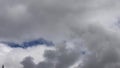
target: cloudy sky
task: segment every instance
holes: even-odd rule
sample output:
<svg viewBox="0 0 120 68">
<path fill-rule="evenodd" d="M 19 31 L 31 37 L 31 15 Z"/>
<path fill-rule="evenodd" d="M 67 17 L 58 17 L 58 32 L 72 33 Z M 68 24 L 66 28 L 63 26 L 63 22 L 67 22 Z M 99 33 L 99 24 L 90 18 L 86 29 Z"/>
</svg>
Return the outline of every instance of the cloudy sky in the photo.
<svg viewBox="0 0 120 68">
<path fill-rule="evenodd" d="M 5 65 L 5 68 L 120 68 L 120 0 L 0 0 L 0 66 Z M 43 38 L 40 41 L 39 38 Z M 51 45 L 48 44 L 50 41 Z"/>
</svg>

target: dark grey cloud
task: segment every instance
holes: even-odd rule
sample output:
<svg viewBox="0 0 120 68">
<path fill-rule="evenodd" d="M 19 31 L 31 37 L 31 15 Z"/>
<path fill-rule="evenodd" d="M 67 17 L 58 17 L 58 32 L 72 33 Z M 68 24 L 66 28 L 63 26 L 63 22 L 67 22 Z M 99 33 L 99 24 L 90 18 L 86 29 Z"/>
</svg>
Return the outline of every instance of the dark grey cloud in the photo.
<svg viewBox="0 0 120 68">
<path fill-rule="evenodd" d="M 0 0 L 1 5 L 0 8 L 1 9 L 0 16 L 0 38 L 2 39 L 19 40 L 35 38 L 40 37 L 44 37 L 50 39 L 63 39 L 70 37 L 72 33 L 71 29 L 69 29 L 68 25 L 72 25 L 74 24 L 75 26 L 78 25 L 78 22 L 84 25 L 85 22 L 88 21 L 89 17 L 93 16 L 93 17 L 97 15 L 93 13 L 96 13 L 100 11 L 103 13 L 102 11 L 111 10 L 110 8 L 112 5 L 112 7 L 116 12 L 116 8 L 117 8 L 115 4 L 117 4 L 117 0 L 114 1 L 114 2 L 111 0 L 107 1 L 109 0 L 102 1 L 96 0 L 90 0 L 92 1 L 86 0 L 55 0 L 34 0 L 14 0 L 8 1 L 4 0 Z M 111 14 L 113 13 L 108 13 Z"/>
<path fill-rule="evenodd" d="M 95 54 L 87 57 L 89 58 L 84 60 L 84 64 L 79 66 L 78 68 L 80 67 L 81 68 L 106 68 L 108 65 L 108 67 L 117 66 L 119 65 L 115 65 L 120 62 L 120 58 L 119 58 L 118 54 L 115 49 L 107 49 L 104 51 L 102 51 L 102 54 L 98 53 Z M 112 64 L 112 65 L 111 66 L 111 64 Z M 113 67 L 113 68 L 114 68 L 115 67 Z"/>
<path fill-rule="evenodd" d="M 78 27 L 82 29 L 81 30 L 74 28 L 72 28 L 74 32 L 83 39 L 84 39 L 85 43 L 87 47 L 92 53 L 92 54 L 84 58 L 86 59 L 83 60 L 83 64 L 81 64 L 76 68 L 106 68 L 110 67 L 114 68 L 115 67 L 119 67 L 120 60 L 119 55 L 120 57 L 119 52 L 119 47 L 120 49 L 119 45 L 120 43 L 119 41 L 120 39 L 118 34 L 114 34 L 116 33 L 109 30 L 105 29 L 105 27 L 95 24 L 91 24 L 86 28 L 84 28 Z"/>
<path fill-rule="evenodd" d="M 35 66 L 34 62 L 33 62 L 31 57 L 27 57 L 26 59 L 25 57 L 25 61 L 28 61 L 26 62 L 23 61 L 22 63 L 24 66 L 24 68 L 34 68 Z"/>
<path fill-rule="evenodd" d="M 1 39 L 14 40 L 29 39 L 41 37 L 44 37 L 48 39 L 54 39 L 54 41 L 59 40 L 57 39 L 62 39 L 62 40 L 67 38 L 69 39 L 78 38 L 82 39 L 85 43 L 85 47 L 88 48 L 91 53 L 89 56 L 85 56 L 83 60 L 83 64 L 81 67 L 81 63 L 78 67 L 79 68 L 107 68 L 111 67 L 112 68 L 119 67 L 119 47 L 120 43 L 119 30 L 117 31 L 111 27 L 111 25 L 113 26 L 116 21 L 116 20 L 120 15 L 120 9 L 119 5 L 120 1 L 116 0 L 88 0 L 14 0 L 8 1 L 4 0 L 0 0 L 0 10 L 1 8 L 0 15 L 0 37 Z M 36 64 L 29 58 L 24 59 L 22 63 L 23 67 L 25 68 L 29 68 L 29 64 L 33 68 L 68 68 L 72 65 L 79 61 L 80 55 L 79 53 L 80 47 L 76 47 L 76 48 L 72 50 L 67 49 L 63 44 L 59 46 L 57 46 L 55 51 L 53 50 L 49 50 L 45 51 L 44 57 L 46 58 L 45 61 Z"/>
<path fill-rule="evenodd" d="M 58 35 L 63 35 L 69 32 L 65 32 L 69 30 L 64 23 L 63 25 L 64 20 L 68 14 L 70 14 L 74 12 L 74 10 L 70 8 L 71 6 L 69 5 L 73 3 L 72 2 L 68 3 L 68 6 L 64 4 L 64 2 L 60 1 L 54 1 L 52 0 L 48 2 L 47 0 L 40 0 L 42 1 L 34 0 L 29 1 L 27 0 L 21 1 L 15 0 L 17 1 L 11 0 L 13 1 L 4 1 L 2 0 L 0 1 L 4 3 L 1 7 L 1 8 L 3 12 L 2 12 L 0 17 L 1 21 L 0 26 L 0 37 L 4 39 L 4 38 L 11 39 L 26 39 L 26 37 L 28 38 L 32 36 L 34 36 L 33 38 L 44 36 L 46 37 L 50 37 L 49 35 L 53 36 L 51 37 L 55 36 L 55 32 Z M 65 1 L 66 3 L 68 2 L 66 1 Z M 50 2 L 52 3 L 49 3 Z M 63 3 L 63 6 L 62 4 Z"/>
</svg>

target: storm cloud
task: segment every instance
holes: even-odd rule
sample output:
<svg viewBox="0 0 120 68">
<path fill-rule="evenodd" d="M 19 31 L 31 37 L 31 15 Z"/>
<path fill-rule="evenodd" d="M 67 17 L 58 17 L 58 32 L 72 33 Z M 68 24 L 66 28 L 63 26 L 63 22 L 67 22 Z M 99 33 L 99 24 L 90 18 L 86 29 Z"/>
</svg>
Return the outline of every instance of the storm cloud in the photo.
<svg viewBox="0 0 120 68">
<path fill-rule="evenodd" d="M 5 63 L 7 67 L 16 68 L 21 68 L 23 65 L 23 68 L 119 68 L 120 66 L 120 41 L 120 31 L 119 27 L 120 5 L 120 1 L 118 0 L 65 0 L 9 0 L 11 1 L 5 0 L 0 0 L 0 40 L 21 41 L 27 40 L 30 39 L 39 38 L 41 37 L 52 41 L 56 43 L 53 50 L 46 50 L 42 51 L 42 54 L 38 54 L 41 52 L 40 47 L 33 47 L 26 49 L 18 48 L 11 48 L 1 45 L 1 50 L 0 54 L 3 56 L 0 56 L 1 61 L 0 64 Z M 39 60 L 39 56 L 43 56 L 45 59 L 41 61 Z M 9 58 L 13 63 L 13 64 L 8 61 Z M 14 57 L 16 59 L 10 59 Z M 73 42 L 74 39 L 78 39 L 74 41 Z M 67 43 L 69 41 L 72 43 Z M 18 56 L 19 60 L 17 58 Z M 19 54 L 21 55 L 16 55 Z M 6 57 L 9 56 L 11 57 Z"/>
</svg>

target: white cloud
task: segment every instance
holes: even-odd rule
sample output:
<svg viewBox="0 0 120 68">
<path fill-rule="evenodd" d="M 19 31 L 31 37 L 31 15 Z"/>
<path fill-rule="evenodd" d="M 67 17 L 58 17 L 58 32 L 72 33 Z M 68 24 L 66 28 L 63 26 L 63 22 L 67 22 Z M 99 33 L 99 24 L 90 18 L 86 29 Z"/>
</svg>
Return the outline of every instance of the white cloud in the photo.
<svg viewBox="0 0 120 68">
<path fill-rule="evenodd" d="M 12 68 L 17 68 L 15 67 L 20 68 L 23 66 L 19 63 L 25 58 L 25 57 L 30 56 L 34 58 L 34 62 L 37 63 L 40 61 L 43 61 L 44 59 L 43 55 L 45 50 L 51 50 L 55 48 L 44 46 L 46 45 L 35 46 L 37 47 L 31 47 L 26 49 L 18 48 L 11 48 L 4 44 L 0 44 L 0 67 L 3 63 L 5 66 L 5 67 L 9 68 L 7 67 Z"/>
</svg>

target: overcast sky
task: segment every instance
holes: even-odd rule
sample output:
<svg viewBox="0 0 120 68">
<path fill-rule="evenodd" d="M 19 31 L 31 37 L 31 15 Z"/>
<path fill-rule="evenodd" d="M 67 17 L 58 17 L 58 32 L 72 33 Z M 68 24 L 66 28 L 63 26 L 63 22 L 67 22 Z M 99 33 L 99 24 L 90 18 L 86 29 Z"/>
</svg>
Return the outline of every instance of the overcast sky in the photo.
<svg viewBox="0 0 120 68">
<path fill-rule="evenodd" d="M 25 49 L 21 48 L 12 48 L 6 45 L 7 44 L 0 43 L 0 65 L 4 64 L 7 68 L 120 68 L 120 0 L 0 0 L 0 41 L 23 42 L 23 41 L 32 40 L 40 38 L 43 38 L 50 41 L 54 42 L 55 46 L 47 47 L 49 46 L 41 45 L 37 46 L 29 47 Z"/>
</svg>

